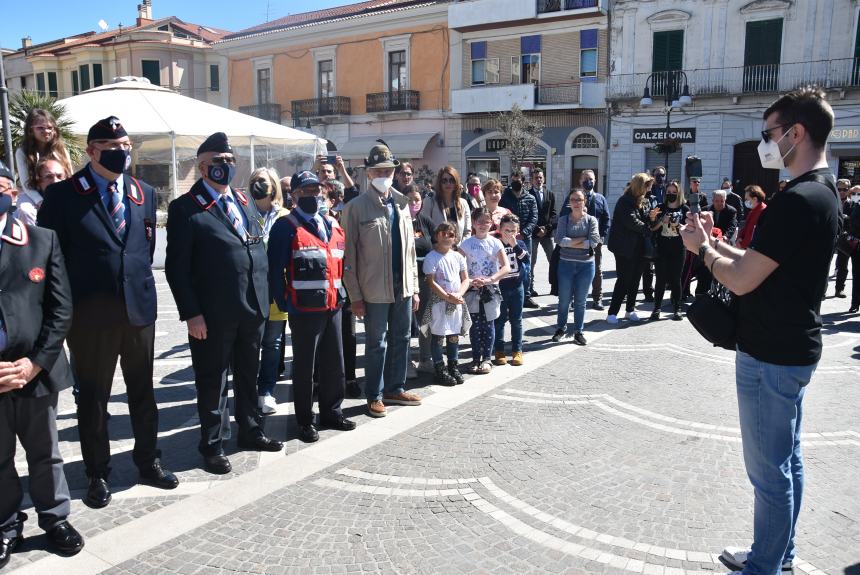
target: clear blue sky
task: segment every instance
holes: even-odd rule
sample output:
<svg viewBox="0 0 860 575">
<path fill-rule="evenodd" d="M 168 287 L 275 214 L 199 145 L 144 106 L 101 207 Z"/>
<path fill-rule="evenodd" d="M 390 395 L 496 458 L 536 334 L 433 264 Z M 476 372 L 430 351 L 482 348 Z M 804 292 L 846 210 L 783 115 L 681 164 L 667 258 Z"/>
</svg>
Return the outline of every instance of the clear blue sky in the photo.
<svg viewBox="0 0 860 575">
<path fill-rule="evenodd" d="M 41 0 L 34 2 L 15 0 L 3 0 L 0 10 L 0 47 L 18 49 L 21 45 L 21 38 L 30 36 L 35 44 L 89 31 L 98 31 L 98 21 L 104 19 L 112 30 L 120 24 L 124 26 L 134 25 L 140 0 Z M 316 0 L 312 2 L 295 0 L 152 0 L 153 19 L 175 16 L 185 21 L 235 31 L 266 22 L 272 20 L 292 14 L 352 3 L 358 0 Z"/>
</svg>

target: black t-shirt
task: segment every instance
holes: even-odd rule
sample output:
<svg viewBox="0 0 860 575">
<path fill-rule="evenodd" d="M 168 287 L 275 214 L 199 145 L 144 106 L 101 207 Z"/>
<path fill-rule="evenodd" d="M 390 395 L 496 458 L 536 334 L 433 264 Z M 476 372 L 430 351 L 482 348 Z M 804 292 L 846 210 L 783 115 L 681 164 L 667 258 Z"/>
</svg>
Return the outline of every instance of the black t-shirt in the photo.
<svg viewBox="0 0 860 575">
<path fill-rule="evenodd" d="M 785 190 L 774 197 L 760 217 L 750 247 L 778 263 L 779 267 L 753 291 L 739 298 L 738 348 L 761 361 L 778 365 L 799 366 L 811 365 L 819 360 L 822 352 L 820 305 L 826 289 L 831 258 L 835 248 L 839 213 L 839 204 L 831 171 L 825 168 L 810 171 L 788 183 Z M 828 178 L 833 189 L 815 178 Z"/>
</svg>

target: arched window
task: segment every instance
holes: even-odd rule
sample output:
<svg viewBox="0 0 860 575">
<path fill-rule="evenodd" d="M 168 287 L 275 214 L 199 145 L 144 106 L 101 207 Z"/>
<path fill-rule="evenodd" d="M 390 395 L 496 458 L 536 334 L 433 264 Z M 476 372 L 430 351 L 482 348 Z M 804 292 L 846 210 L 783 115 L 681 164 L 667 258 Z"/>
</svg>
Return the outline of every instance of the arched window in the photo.
<svg viewBox="0 0 860 575">
<path fill-rule="evenodd" d="M 599 144 L 597 138 L 593 135 L 585 133 L 586 134 L 581 134 L 574 139 L 572 145 L 573 149 L 590 149 L 599 148 Z"/>
</svg>

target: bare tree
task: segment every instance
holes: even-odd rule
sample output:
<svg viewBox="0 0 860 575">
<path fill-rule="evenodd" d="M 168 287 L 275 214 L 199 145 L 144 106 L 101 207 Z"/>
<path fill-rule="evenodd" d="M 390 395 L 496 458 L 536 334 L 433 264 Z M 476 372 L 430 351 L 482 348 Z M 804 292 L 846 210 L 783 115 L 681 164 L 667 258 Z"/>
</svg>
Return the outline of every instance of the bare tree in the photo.
<svg viewBox="0 0 860 575">
<path fill-rule="evenodd" d="M 512 168 L 517 169 L 525 158 L 533 153 L 543 132 L 544 126 L 536 120 L 525 115 L 518 105 L 514 104 L 509 112 L 500 113 L 498 119 L 498 128 L 507 139 L 507 147 L 510 153 Z"/>
</svg>

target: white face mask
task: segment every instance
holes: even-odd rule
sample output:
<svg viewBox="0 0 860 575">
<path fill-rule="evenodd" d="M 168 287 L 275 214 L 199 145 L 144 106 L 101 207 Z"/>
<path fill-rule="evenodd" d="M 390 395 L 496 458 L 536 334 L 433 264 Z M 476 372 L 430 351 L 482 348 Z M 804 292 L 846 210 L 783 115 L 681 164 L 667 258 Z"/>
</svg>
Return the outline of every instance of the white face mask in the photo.
<svg viewBox="0 0 860 575">
<path fill-rule="evenodd" d="M 781 154 L 778 143 L 783 140 L 794 127 L 793 126 L 783 134 L 779 140 L 770 139 L 767 143 L 763 139 L 759 144 L 757 149 L 762 167 L 768 169 L 785 169 L 784 158 L 793 150 L 795 146 L 788 150 L 785 155 Z"/>
<path fill-rule="evenodd" d="M 385 194 L 392 185 L 393 183 L 393 176 L 386 178 L 376 178 L 372 179 L 371 183 L 377 191 L 381 194 Z"/>
<path fill-rule="evenodd" d="M 850 196 L 849 197 L 849 201 L 851 201 L 855 203 L 860 203 L 860 194 L 854 194 Z"/>
<path fill-rule="evenodd" d="M 744 202 L 744 206 L 748 209 L 752 209 L 753 207 L 752 202 L 749 200 L 745 200 Z"/>
</svg>

